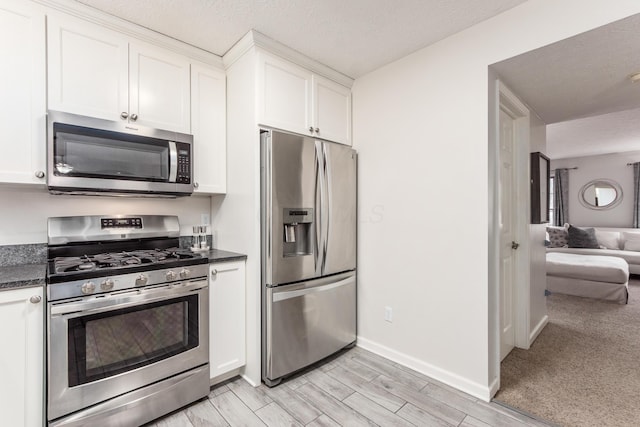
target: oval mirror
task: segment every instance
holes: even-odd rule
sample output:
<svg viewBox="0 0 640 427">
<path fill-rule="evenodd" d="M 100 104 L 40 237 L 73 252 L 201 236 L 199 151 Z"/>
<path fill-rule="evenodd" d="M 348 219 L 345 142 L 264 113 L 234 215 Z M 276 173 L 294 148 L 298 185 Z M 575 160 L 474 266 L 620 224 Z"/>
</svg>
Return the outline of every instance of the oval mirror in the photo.
<svg viewBox="0 0 640 427">
<path fill-rule="evenodd" d="M 583 186 L 580 192 L 579 199 L 582 205 L 590 209 L 601 210 L 611 209 L 619 204 L 622 200 L 622 190 L 619 184 L 615 181 L 604 179 L 597 179 L 589 182 Z"/>
</svg>

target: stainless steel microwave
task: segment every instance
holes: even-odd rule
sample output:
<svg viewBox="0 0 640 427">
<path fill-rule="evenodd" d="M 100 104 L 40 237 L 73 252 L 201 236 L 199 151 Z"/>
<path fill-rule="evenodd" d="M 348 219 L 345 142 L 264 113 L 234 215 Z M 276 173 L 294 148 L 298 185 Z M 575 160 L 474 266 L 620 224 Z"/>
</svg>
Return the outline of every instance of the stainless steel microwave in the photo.
<svg viewBox="0 0 640 427">
<path fill-rule="evenodd" d="M 193 135 L 144 127 L 129 123 L 105 120 L 49 110 L 47 121 L 47 185 L 50 192 L 55 194 L 120 195 L 158 197 L 190 196 L 193 191 Z"/>
</svg>

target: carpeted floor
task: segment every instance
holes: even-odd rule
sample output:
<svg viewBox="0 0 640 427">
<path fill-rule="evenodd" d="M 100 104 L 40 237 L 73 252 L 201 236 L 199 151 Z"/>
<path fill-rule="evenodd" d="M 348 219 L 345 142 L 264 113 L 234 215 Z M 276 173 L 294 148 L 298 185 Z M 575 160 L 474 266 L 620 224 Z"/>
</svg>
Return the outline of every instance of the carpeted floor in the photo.
<svg viewBox="0 0 640 427">
<path fill-rule="evenodd" d="M 549 322 L 529 350 L 514 349 L 501 364 L 501 389 L 495 398 L 511 406 L 562 426 L 640 426 L 640 280 L 633 278 L 629 284 L 629 305 L 622 305 L 595 300 L 555 294 L 548 297 Z"/>
</svg>

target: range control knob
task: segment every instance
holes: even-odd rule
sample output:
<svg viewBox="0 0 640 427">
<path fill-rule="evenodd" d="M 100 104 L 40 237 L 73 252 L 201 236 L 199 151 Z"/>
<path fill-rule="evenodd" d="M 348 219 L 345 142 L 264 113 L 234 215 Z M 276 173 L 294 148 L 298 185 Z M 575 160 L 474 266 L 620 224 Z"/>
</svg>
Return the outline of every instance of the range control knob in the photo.
<svg viewBox="0 0 640 427">
<path fill-rule="evenodd" d="M 172 281 L 176 279 L 177 278 L 177 274 L 173 271 L 168 271 L 166 274 L 166 279 L 170 281 Z"/>
<path fill-rule="evenodd" d="M 102 282 L 100 286 L 101 290 L 106 291 L 112 290 L 114 286 L 114 281 L 111 279 L 106 279 L 106 280 Z"/>
<path fill-rule="evenodd" d="M 142 286 L 147 284 L 148 280 L 148 276 L 144 274 L 140 274 L 136 279 L 135 284 L 137 286 Z"/>
<path fill-rule="evenodd" d="M 185 268 L 186 269 L 182 269 L 179 274 L 180 274 L 180 278 L 185 279 L 189 278 L 191 274 L 190 270 Z"/>
<path fill-rule="evenodd" d="M 82 293 L 86 295 L 91 294 L 95 291 L 95 284 L 92 282 L 85 282 L 81 287 L 81 289 Z"/>
</svg>

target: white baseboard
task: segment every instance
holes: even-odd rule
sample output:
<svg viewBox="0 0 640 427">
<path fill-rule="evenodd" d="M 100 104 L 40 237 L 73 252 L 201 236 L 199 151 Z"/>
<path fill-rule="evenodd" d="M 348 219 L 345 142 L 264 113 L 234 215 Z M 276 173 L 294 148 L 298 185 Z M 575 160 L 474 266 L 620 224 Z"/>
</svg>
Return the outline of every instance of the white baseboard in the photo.
<svg viewBox="0 0 640 427">
<path fill-rule="evenodd" d="M 547 325 L 548 321 L 548 315 L 545 315 L 536 326 L 530 334 L 529 339 L 529 348 L 531 345 L 535 340 L 546 325 Z"/>
<path fill-rule="evenodd" d="M 500 377 L 498 377 L 489 385 L 490 398 L 493 398 L 499 389 L 500 387 Z"/>
<path fill-rule="evenodd" d="M 492 394 L 489 386 L 480 384 L 425 362 L 362 337 L 358 336 L 356 341 L 357 346 L 414 370 L 441 382 L 471 395 L 486 402 L 490 401 Z"/>
</svg>

